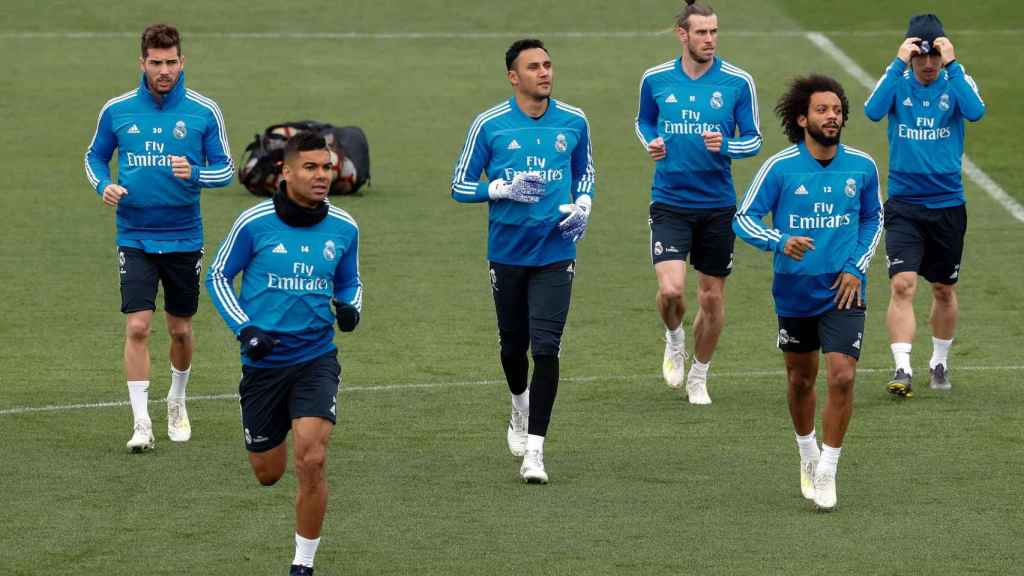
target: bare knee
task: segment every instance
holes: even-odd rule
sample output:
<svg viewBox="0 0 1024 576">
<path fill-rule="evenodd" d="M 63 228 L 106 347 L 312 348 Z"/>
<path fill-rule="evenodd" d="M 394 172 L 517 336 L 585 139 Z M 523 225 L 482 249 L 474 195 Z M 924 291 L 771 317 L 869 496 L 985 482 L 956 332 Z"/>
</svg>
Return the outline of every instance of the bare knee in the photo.
<svg viewBox="0 0 1024 576">
<path fill-rule="evenodd" d="M 126 336 L 129 340 L 137 342 L 146 342 L 150 332 L 150 322 L 148 318 L 141 317 L 129 316 L 126 323 Z"/>
<path fill-rule="evenodd" d="M 710 290 L 701 290 L 698 295 L 699 304 L 702 312 L 716 318 L 724 318 L 724 296 L 720 291 Z"/>
<path fill-rule="evenodd" d="M 683 296 L 683 291 L 682 286 L 676 285 L 672 283 L 666 283 L 659 286 L 658 297 L 664 300 L 674 300 L 681 301 Z"/>
<path fill-rule="evenodd" d="M 830 394 L 837 394 L 842 397 L 851 396 L 853 389 L 855 372 L 853 368 L 848 366 L 844 366 L 830 370 L 828 386 Z"/>
<path fill-rule="evenodd" d="M 937 304 L 949 306 L 955 303 L 956 296 L 955 289 L 955 285 L 933 284 L 933 298 Z"/>
<path fill-rule="evenodd" d="M 260 484 L 267 487 L 275 485 L 283 475 L 283 470 L 279 472 L 277 471 L 265 470 L 267 469 L 262 470 L 254 469 L 255 476 Z"/>
<path fill-rule="evenodd" d="M 192 336 L 192 330 L 190 325 L 170 325 L 168 329 L 170 337 L 175 343 L 184 344 L 190 341 Z"/>
<path fill-rule="evenodd" d="M 317 444 L 310 447 L 300 453 L 296 453 L 295 463 L 297 476 L 299 476 L 300 482 L 315 482 L 322 478 L 325 465 L 326 455 L 326 446 Z"/>
<path fill-rule="evenodd" d="M 815 383 L 815 379 L 807 374 L 797 371 L 790 371 L 787 376 L 790 388 L 792 390 L 796 393 L 801 395 L 809 393 L 813 388 Z"/>
<path fill-rule="evenodd" d="M 901 300 L 912 300 L 916 292 L 917 282 L 917 276 L 910 274 L 898 274 L 891 279 L 891 292 L 894 299 Z"/>
</svg>

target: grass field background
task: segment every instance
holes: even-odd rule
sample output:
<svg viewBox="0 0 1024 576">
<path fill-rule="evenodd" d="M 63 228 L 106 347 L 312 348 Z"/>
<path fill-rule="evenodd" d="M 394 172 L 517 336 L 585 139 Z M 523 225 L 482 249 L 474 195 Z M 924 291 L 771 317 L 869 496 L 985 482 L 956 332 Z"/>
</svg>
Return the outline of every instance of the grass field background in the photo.
<svg viewBox="0 0 1024 576">
<path fill-rule="evenodd" d="M 123 331 L 117 284 L 113 215 L 88 188 L 81 161 L 102 103 L 137 84 L 137 34 L 150 21 L 171 20 L 184 34 L 188 84 L 222 105 L 236 161 L 253 134 L 276 121 L 310 118 L 364 127 L 370 140 L 374 183 L 363 195 L 336 200 L 359 221 L 365 298 L 363 322 L 355 333 L 339 337 L 345 381 L 328 465 L 332 492 L 316 574 L 1002 574 L 1019 573 L 1024 535 L 1021 377 L 1024 372 L 1021 246 L 1024 226 L 972 183 L 967 183 L 969 230 L 960 286 L 962 319 L 952 357 L 954 391 L 943 396 L 922 387 L 911 402 L 892 402 L 883 389 L 891 360 L 883 321 L 887 294 L 883 251 L 875 256 L 869 284 L 869 313 L 854 415 L 840 464 L 838 513 L 815 515 L 797 491 L 797 463 L 770 298 L 770 257 L 737 243 L 736 269 L 728 285 L 728 323 L 711 371 L 712 406 L 698 409 L 660 382 L 662 328 L 653 307 L 655 284 L 647 253 L 650 164 L 632 132 L 639 79 L 645 69 L 679 54 L 673 35 L 626 34 L 668 29 L 676 2 L 471 2 L 467 1 L 254 3 L 238 1 L 176 4 L 12 0 L 0 5 L 1 94 L 4 234 L 0 250 L 0 456 L 0 574 L 284 574 L 292 554 L 293 475 L 271 489 L 259 487 L 248 469 L 234 400 L 192 401 L 193 441 L 181 446 L 165 440 L 163 405 L 152 405 L 158 450 L 139 457 L 125 453 L 131 416 L 126 406 L 67 408 L 127 399 L 120 365 Z M 590 120 L 598 178 L 592 226 L 580 247 L 573 305 L 563 345 L 562 381 L 546 452 L 550 486 L 522 486 L 503 442 L 508 401 L 497 357 L 497 338 L 485 264 L 486 209 L 449 200 L 450 172 L 474 114 L 508 96 L 502 53 L 519 32 L 545 38 L 556 66 L 555 97 L 584 108 Z M 886 172 L 885 123 L 871 124 L 860 110 L 867 92 L 801 34 L 819 29 L 874 76 L 892 59 L 916 3 L 834 3 L 778 0 L 762 2 L 720 1 L 720 55 L 751 73 L 757 82 L 765 144 L 759 157 L 733 163 L 739 194 L 763 160 L 786 144 L 770 109 L 790 77 L 816 70 L 840 77 L 851 97 L 852 115 L 843 141 L 872 153 Z M 1020 90 L 1024 8 L 1009 0 L 969 4 L 931 2 L 989 106 L 985 119 L 967 129 L 967 153 L 1008 192 L 1022 201 Z M 197 344 L 190 395 L 213 396 L 237 392 L 238 347 L 203 293 L 195 325 Z M 207 252 L 214 251 L 237 214 L 257 201 L 237 184 L 203 193 Z M 168 385 L 164 322 L 154 322 L 152 399 L 162 398 Z M 927 288 L 921 284 L 914 368 L 925 375 L 930 351 Z M 224 34 L 294 32 L 288 39 Z M 330 38 L 336 32 L 377 33 L 373 37 Z M 59 411 L 22 412 L 50 404 Z"/>
</svg>

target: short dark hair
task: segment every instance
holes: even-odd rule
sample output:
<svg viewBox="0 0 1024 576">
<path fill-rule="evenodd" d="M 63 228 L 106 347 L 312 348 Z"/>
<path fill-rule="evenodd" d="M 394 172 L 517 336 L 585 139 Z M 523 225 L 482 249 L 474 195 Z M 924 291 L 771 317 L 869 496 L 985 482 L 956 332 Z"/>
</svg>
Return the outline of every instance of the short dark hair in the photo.
<svg viewBox="0 0 1024 576">
<path fill-rule="evenodd" d="M 315 132 L 310 131 L 306 131 L 295 135 L 289 139 L 285 147 L 284 157 L 285 161 L 291 160 L 301 152 L 316 150 L 329 150 L 327 143 L 323 136 Z"/>
<path fill-rule="evenodd" d="M 811 97 L 814 93 L 823 92 L 831 92 L 837 95 L 842 104 L 843 120 L 840 126 L 845 126 L 849 117 L 849 102 L 841 85 L 838 81 L 826 75 L 812 74 L 805 77 L 797 77 L 790 83 L 788 91 L 781 96 L 775 107 L 775 113 L 780 118 L 780 122 L 789 141 L 793 143 L 798 143 L 804 140 L 805 136 L 804 128 L 797 123 L 800 115 L 808 116 Z"/>
<path fill-rule="evenodd" d="M 539 48 L 548 52 L 542 41 L 538 39 L 528 38 L 530 39 L 521 39 L 514 42 L 508 49 L 505 54 L 506 70 L 512 70 L 515 62 L 521 52 L 530 49 Z"/>
<path fill-rule="evenodd" d="M 676 25 L 685 30 L 689 31 L 689 20 L 690 16 L 695 15 L 706 17 L 716 15 L 715 11 L 709 6 L 704 4 L 696 3 L 696 0 L 686 0 L 686 3 L 676 17 Z"/>
<path fill-rule="evenodd" d="M 163 49 L 175 47 L 179 56 L 181 52 L 179 32 L 173 25 L 159 23 L 148 26 L 143 32 L 141 38 L 141 53 L 143 58 L 147 57 L 149 48 Z"/>
</svg>

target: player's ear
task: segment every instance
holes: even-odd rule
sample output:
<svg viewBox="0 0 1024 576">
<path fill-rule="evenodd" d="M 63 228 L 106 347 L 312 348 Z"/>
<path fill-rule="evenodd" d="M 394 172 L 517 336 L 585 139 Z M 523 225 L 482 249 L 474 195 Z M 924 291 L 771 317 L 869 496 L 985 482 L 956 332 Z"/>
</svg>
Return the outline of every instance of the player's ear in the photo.
<svg viewBox="0 0 1024 576">
<path fill-rule="evenodd" d="M 145 56 L 140 56 L 139 58 L 139 62 L 140 70 L 144 72 L 145 72 Z"/>
<path fill-rule="evenodd" d="M 678 38 L 682 43 L 687 43 L 687 32 L 684 28 L 680 26 L 676 26 L 675 31 Z"/>
<path fill-rule="evenodd" d="M 802 114 L 797 116 L 797 121 L 798 125 L 802 128 L 806 128 L 807 126 L 807 116 Z"/>
<path fill-rule="evenodd" d="M 510 83 L 514 86 L 518 85 L 519 81 L 518 74 L 514 68 L 507 71 L 507 77 Z"/>
</svg>

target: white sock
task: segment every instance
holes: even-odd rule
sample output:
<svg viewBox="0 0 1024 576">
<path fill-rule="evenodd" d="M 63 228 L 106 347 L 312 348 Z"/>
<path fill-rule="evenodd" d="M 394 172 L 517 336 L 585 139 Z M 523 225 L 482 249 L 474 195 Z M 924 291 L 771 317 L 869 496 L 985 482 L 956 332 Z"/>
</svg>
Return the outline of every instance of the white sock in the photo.
<svg viewBox="0 0 1024 576">
<path fill-rule="evenodd" d="M 148 392 L 150 380 L 140 380 L 138 381 L 127 381 L 130 403 L 135 421 L 151 421 L 148 411 Z"/>
<path fill-rule="evenodd" d="M 911 343 L 898 342 L 890 345 L 894 360 L 896 369 L 903 369 L 906 374 L 912 375 L 912 369 L 910 363 L 910 356 L 912 347 Z"/>
<path fill-rule="evenodd" d="M 171 369 L 171 385 L 168 394 L 167 399 L 184 399 L 186 395 L 186 388 L 190 374 L 190 366 L 183 371 L 178 370 L 172 364 Z"/>
<path fill-rule="evenodd" d="M 710 366 L 710 362 L 706 363 L 701 362 L 695 358 L 689 371 L 689 377 L 698 377 L 705 380 Z"/>
<path fill-rule="evenodd" d="M 838 461 L 841 451 L 841 447 L 832 447 L 823 443 L 819 463 L 817 469 L 817 473 L 824 473 L 829 472 L 834 476 L 836 473 Z"/>
<path fill-rule="evenodd" d="M 666 329 L 666 337 L 669 343 L 675 348 L 681 348 L 685 346 L 685 333 L 681 322 L 680 325 L 675 329 Z"/>
<path fill-rule="evenodd" d="M 304 538 L 297 533 L 295 535 L 295 555 L 292 564 L 304 566 L 312 568 L 314 565 L 314 558 L 321 538 L 311 539 Z"/>
<path fill-rule="evenodd" d="M 933 337 L 932 336 L 933 350 L 932 356 L 929 362 L 929 368 L 934 369 L 937 364 L 941 364 L 948 370 L 948 354 L 953 341 L 953 338 L 946 340 Z"/>
<path fill-rule="evenodd" d="M 538 451 L 543 452 L 543 446 L 545 438 L 544 436 L 529 434 L 528 433 L 527 438 L 526 451 Z"/>
<path fill-rule="evenodd" d="M 796 434 L 796 443 L 797 441 L 801 461 L 820 460 L 820 451 L 817 442 L 815 429 L 807 435 L 803 436 Z"/>
<path fill-rule="evenodd" d="M 529 414 L 529 387 L 524 392 L 518 395 L 514 394 L 511 395 L 513 407 L 523 414 Z"/>
</svg>

